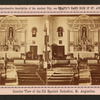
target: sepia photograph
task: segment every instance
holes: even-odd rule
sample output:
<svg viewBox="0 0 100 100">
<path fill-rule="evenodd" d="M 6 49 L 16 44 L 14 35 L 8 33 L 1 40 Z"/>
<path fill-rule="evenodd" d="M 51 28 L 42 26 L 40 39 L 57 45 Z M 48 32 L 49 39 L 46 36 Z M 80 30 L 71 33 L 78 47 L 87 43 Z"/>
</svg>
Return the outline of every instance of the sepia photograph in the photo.
<svg viewBox="0 0 100 100">
<path fill-rule="evenodd" d="M 46 37 L 46 33 L 44 32 L 45 20 L 46 19 L 45 16 L 16 16 L 12 15 L 2 16 L 1 14 L 0 19 L 0 84 L 3 85 L 13 86 L 22 85 L 46 85 L 46 67 L 44 67 L 44 63 L 45 59 L 44 57 L 45 53 L 44 48 L 45 48 L 44 39 L 45 35 Z"/>
<path fill-rule="evenodd" d="M 37 85 L 92 85 L 100 85 L 100 16 L 98 15 L 91 15 L 84 14 L 80 15 L 0 15 L 0 85 L 8 86 Z"/>
<path fill-rule="evenodd" d="M 47 84 L 50 85 L 86 85 L 100 85 L 100 67 L 99 69 L 100 63 L 100 23 L 99 25 L 100 16 L 92 15 L 74 15 L 70 16 L 62 15 L 62 16 L 57 15 L 55 16 L 50 16 L 50 30 L 49 37 L 52 38 L 51 43 L 49 40 L 50 46 L 51 46 L 49 59 L 50 59 L 48 68 L 47 69 Z"/>
</svg>

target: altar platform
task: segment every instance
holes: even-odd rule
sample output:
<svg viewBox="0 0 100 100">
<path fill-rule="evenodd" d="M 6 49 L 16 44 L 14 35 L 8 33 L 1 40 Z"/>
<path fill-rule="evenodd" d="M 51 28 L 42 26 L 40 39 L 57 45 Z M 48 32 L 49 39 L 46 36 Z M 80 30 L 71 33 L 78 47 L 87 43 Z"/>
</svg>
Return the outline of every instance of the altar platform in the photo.
<svg viewBox="0 0 100 100">
<path fill-rule="evenodd" d="M 95 53 L 99 53 L 97 52 L 92 52 L 83 51 L 79 52 L 73 52 L 74 57 L 78 58 L 78 56 L 82 58 L 94 58 L 95 57 Z"/>
<path fill-rule="evenodd" d="M 21 52 L 9 51 L 5 52 L 7 51 L 3 52 L 0 52 L 0 58 L 5 58 L 5 54 L 7 57 L 8 58 L 10 59 L 11 58 L 21 58 L 21 54 L 25 52 Z"/>
</svg>

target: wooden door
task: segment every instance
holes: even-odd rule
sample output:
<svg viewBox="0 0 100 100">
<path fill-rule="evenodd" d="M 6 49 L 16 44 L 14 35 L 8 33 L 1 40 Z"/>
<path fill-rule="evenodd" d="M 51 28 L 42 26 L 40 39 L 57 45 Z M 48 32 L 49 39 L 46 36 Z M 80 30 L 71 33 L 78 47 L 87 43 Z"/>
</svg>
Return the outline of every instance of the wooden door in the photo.
<svg viewBox="0 0 100 100">
<path fill-rule="evenodd" d="M 37 46 L 30 46 L 30 51 L 33 55 L 37 55 Z"/>
</svg>

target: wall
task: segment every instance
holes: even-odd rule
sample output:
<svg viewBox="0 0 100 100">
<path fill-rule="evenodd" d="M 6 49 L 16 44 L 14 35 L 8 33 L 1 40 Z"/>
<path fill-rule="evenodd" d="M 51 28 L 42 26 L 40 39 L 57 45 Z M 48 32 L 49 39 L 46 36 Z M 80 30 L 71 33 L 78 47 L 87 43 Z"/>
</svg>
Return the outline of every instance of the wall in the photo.
<svg viewBox="0 0 100 100">
<path fill-rule="evenodd" d="M 71 31 L 69 30 L 72 30 L 72 23 L 73 23 L 75 19 L 77 19 L 78 16 L 48 16 L 46 20 L 46 15 L 44 16 L 25 16 L 27 17 L 23 16 L 15 16 L 21 21 L 22 25 L 22 28 L 26 30 L 22 32 L 26 33 L 24 35 L 26 34 L 26 51 L 27 53 L 30 49 L 30 45 L 37 45 L 38 47 L 38 54 L 43 54 L 44 46 L 44 38 L 45 34 L 44 29 L 45 21 L 48 20 L 49 22 L 49 44 L 51 45 L 55 43 L 55 44 L 60 45 L 64 45 L 65 47 L 65 53 L 66 55 L 69 51 L 70 53 L 69 48 L 69 40 L 73 40 L 74 36 L 73 38 L 74 35 L 70 36 L 69 34 L 71 34 Z M 97 42 L 98 40 L 96 41 L 96 39 L 98 36 L 98 30 L 100 30 L 100 16 L 90 16 L 93 21 L 94 21 L 95 25 L 95 34 L 96 34 L 94 38 L 94 40 Z M 60 26 L 62 26 L 64 30 L 63 35 L 63 37 L 58 37 L 57 27 L 58 28 Z M 36 37 L 32 37 L 32 31 L 31 31 L 33 27 L 37 27 L 37 35 Z M 0 21 L 2 21 L 2 19 L 6 16 L 0 16 Z M 62 40 L 62 44 L 59 44 L 59 40 Z M 100 37 L 100 35 L 99 38 L 98 38 L 100 42 Z M 21 38 L 22 40 L 22 35 Z M 34 42 L 36 43 L 33 43 Z"/>
<path fill-rule="evenodd" d="M 68 40 L 69 36 L 68 37 L 68 32 L 69 28 L 67 22 L 67 18 L 69 17 L 65 16 L 53 16 L 52 21 L 52 30 L 53 28 L 52 37 L 52 43 L 54 43 L 58 45 L 64 45 L 65 47 L 65 54 L 66 54 L 69 52 L 68 49 L 69 51 L 68 46 L 68 42 L 69 44 Z M 58 28 L 60 26 L 62 26 L 64 30 L 63 35 L 63 37 L 58 37 L 57 27 Z M 59 40 L 62 40 L 62 44 L 59 44 Z"/>
<path fill-rule="evenodd" d="M 9 20 L 7 21 L 12 20 L 10 22 L 13 21 L 12 18 L 14 18 L 18 19 L 22 26 L 21 29 L 17 30 L 18 32 L 16 33 L 20 32 L 19 33 L 19 35 L 17 34 L 17 38 L 18 36 L 20 40 L 20 42 L 24 42 L 26 40 L 25 44 L 26 43 L 25 47 L 26 46 L 25 48 L 23 47 L 21 47 L 21 51 L 24 51 L 25 53 L 24 49 L 26 49 L 26 51 L 27 53 L 30 49 L 30 45 L 34 45 L 38 46 L 38 51 L 37 52 L 38 54 L 42 54 L 44 49 L 44 34 L 45 36 L 44 29 L 45 17 L 43 16 L 11 16 L 11 18 L 8 16 L 9 18 Z M 33 27 L 37 27 L 37 33 L 36 37 L 32 37 L 32 29 Z M 1 16 L 0 18 L 0 22 L 2 22 L 2 19 L 6 18 L 6 16 Z M 4 22 L 7 23 L 8 26 L 9 22 L 6 21 Z M 33 43 L 34 40 L 35 43 Z M 26 35 L 26 39 L 25 38 Z"/>
<path fill-rule="evenodd" d="M 54 43 L 58 45 L 64 45 L 65 47 L 65 54 L 67 54 L 69 52 L 74 52 L 74 50 L 73 46 L 70 45 L 70 41 L 73 42 L 74 42 L 74 34 L 76 31 L 77 32 L 75 28 L 73 28 L 73 22 L 80 16 L 52 16 L 52 31 L 53 29 L 52 34 L 52 43 Z M 89 16 L 88 19 L 90 17 L 93 22 L 95 25 L 94 29 L 90 29 L 94 32 L 95 37 L 94 35 L 93 40 L 95 42 L 98 42 L 98 39 L 100 40 L 100 37 L 98 38 L 98 30 L 100 30 L 100 25 L 99 20 L 100 22 L 100 16 Z M 61 26 L 62 26 L 64 30 L 63 35 L 63 37 L 58 37 L 57 28 L 57 27 Z M 96 45 L 94 48 L 94 52 L 98 52 L 98 48 Z M 59 44 L 59 40 L 62 40 L 62 44 Z M 82 15 L 84 16 L 81 18 L 86 19 L 86 17 L 83 17 L 86 15 Z M 87 25 L 90 23 L 86 22 L 88 23 L 83 23 Z M 75 32 L 73 33 L 74 30 Z"/>
<path fill-rule="evenodd" d="M 44 16 L 36 17 L 32 16 L 34 17 L 28 17 L 27 20 L 28 26 L 27 24 L 26 38 L 26 43 L 27 47 L 26 51 L 28 52 L 30 48 L 30 45 L 36 45 L 38 46 L 38 54 L 42 54 L 43 52 L 44 46 L 43 48 L 44 44 L 44 36 L 45 34 L 43 30 L 44 30 L 44 20 L 45 22 Z M 36 37 L 32 37 L 32 31 L 31 31 L 33 27 L 37 27 L 37 33 Z M 32 43 L 33 40 L 35 43 L 35 44 Z"/>
</svg>

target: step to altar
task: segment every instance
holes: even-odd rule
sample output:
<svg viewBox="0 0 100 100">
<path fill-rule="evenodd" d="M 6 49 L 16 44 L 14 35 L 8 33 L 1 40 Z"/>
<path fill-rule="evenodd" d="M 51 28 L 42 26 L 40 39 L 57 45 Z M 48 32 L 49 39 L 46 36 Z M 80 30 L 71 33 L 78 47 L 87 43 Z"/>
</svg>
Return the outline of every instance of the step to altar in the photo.
<svg viewBox="0 0 100 100">
<path fill-rule="evenodd" d="M 10 68 L 12 69 L 7 69 L 5 81 L 5 85 L 12 85 L 10 86 L 14 85 L 18 85 L 18 80 L 17 76 L 16 69 Z"/>
<path fill-rule="evenodd" d="M 89 68 L 85 69 L 80 69 L 79 72 L 79 85 L 91 85 L 91 81 L 90 72 Z"/>
</svg>

